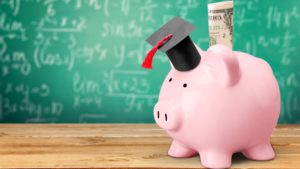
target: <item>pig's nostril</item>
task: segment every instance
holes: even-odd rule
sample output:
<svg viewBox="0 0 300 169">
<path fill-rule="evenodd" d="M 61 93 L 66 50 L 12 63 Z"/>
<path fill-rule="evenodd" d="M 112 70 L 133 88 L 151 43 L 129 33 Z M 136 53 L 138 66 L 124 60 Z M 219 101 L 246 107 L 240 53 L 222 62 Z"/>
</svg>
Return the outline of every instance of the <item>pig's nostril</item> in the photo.
<svg viewBox="0 0 300 169">
<path fill-rule="evenodd" d="M 165 114 L 165 121 L 167 121 L 167 114 Z"/>
<path fill-rule="evenodd" d="M 157 114 L 157 118 L 159 118 L 160 112 L 158 110 Z"/>
</svg>

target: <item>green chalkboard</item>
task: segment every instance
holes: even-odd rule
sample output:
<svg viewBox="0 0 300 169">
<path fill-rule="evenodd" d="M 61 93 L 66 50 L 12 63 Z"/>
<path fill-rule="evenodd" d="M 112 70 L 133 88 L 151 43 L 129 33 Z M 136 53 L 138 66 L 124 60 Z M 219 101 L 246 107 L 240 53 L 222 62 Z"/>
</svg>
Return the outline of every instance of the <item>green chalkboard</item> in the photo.
<svg viewBox="0 0 300 169">
<path fill-rule="evenodd" d="M 192 40 L 205 50 L 208 48 L 207 0 L 69 0 L 53 1 L 31 0 L 1 0 L 0 5 L 0 122 L 5 123 L 131 123 L 146 123 L 153 122 L 152 111 L 158 96 L 160 86 L 170 67 L 167 57 L 159 52 L 153 64 L 154 68 L 152 71 L 143 70 L 140 65 L 146 53 L 151 47 L 144 40 L 162 25 L 175 16 L 179 16 L 191 22 L 197 29 L 191 34 Z M 282 109 L 279 123 L 300 123 L 300 59 L 297 58 L 300 52 L 300 1 L 294 0 L 283 1 L 279 0 L 234 0 L 234 19 L 233 46 L 235 50 L 243 51 L 265 59 L 270 63 L 280 84 L 282 103 Z M 208 0 L 208 2 L 216 2 L 220 0 Z"/>
<path fill-rule="evenodd" d="M 1 90 L 0 99 L 0 121 L 7 123 L 13 122 L 38 123 L 106 123 L 153 122 L 152 110 L 157 98 L 161 84 L 170 67 L 167 57 L 162 53 L 156 56 L 153 72 L 142 69 L 140 65 L 145 55 L 151 46 L 146 43 L 145 39 L 173 17 L 178 15 L 193 23 L 198 28 L 192 34 L 192 39 L 203 48 L 208 48 L 207 7 L 206 1 L 188 0 L 103 0 L 64 0 L 58 1 L 24 0 L 0 0 L 0 6 L 0 86 Z"/>
</svg>

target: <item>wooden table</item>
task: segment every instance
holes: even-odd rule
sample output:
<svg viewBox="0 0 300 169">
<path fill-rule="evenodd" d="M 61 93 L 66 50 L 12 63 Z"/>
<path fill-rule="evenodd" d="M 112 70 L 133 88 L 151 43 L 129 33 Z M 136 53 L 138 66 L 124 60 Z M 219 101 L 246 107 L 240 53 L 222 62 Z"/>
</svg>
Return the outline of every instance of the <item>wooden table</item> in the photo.
<svg viewBox="0 0 300 169">
<path fill-rule="evenodd" d="M 167 153 L 171 140 L 165 133 L 154 124 L 96 124 L 98 125 L 90 124 L 34 124 L 0 124 L 0 167 L 3 168 L 201 168 L 199 157 L 179 159 L 169 157 Z M 240 154 L 234 154 L 232 168 L 300 168 L 300 125 L 280 125 L 275 130 L 272 137 L 272 143 L 277 155 L 276 159 L 271 161 L 251 161 L 246 159 Z"/>
</svg>

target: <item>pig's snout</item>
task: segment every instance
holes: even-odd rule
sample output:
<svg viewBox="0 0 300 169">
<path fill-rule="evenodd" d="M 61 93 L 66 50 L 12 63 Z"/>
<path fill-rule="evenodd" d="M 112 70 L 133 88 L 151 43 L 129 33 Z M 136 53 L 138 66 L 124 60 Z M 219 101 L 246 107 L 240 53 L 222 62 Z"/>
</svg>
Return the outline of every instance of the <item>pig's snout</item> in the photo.
<svg viewBox="0 0 300 169">
<path fill-rule="evenodd" d="M 154 112 L 154 117 L 156 122 L 159 126 L 160 127 L 167 130 L 175 130 L 179 128 L 180 124 L 180 115 L 178 106 L 174 105 L 167 101 L 160 101 L 155 105 Z"/>
</svg>

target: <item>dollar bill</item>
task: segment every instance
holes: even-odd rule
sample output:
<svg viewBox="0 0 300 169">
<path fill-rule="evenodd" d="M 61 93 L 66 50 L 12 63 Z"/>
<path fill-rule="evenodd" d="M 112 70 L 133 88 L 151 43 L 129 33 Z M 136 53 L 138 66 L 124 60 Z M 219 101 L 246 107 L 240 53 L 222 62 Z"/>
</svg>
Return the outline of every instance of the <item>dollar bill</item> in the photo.
<svg viewBox="0 0 300 169">
<path fill-rule="evenodd" d="M 208 22 L 209 28 L 210 46 L 217 44 L 222 44 L 227 46 L 232 49 L 232 32 L 233 24 L 232 20 L 233 16 L 233 1 L 222 1 L 224 2 L 220 2 L 208 4 Z"/>
</svg>

